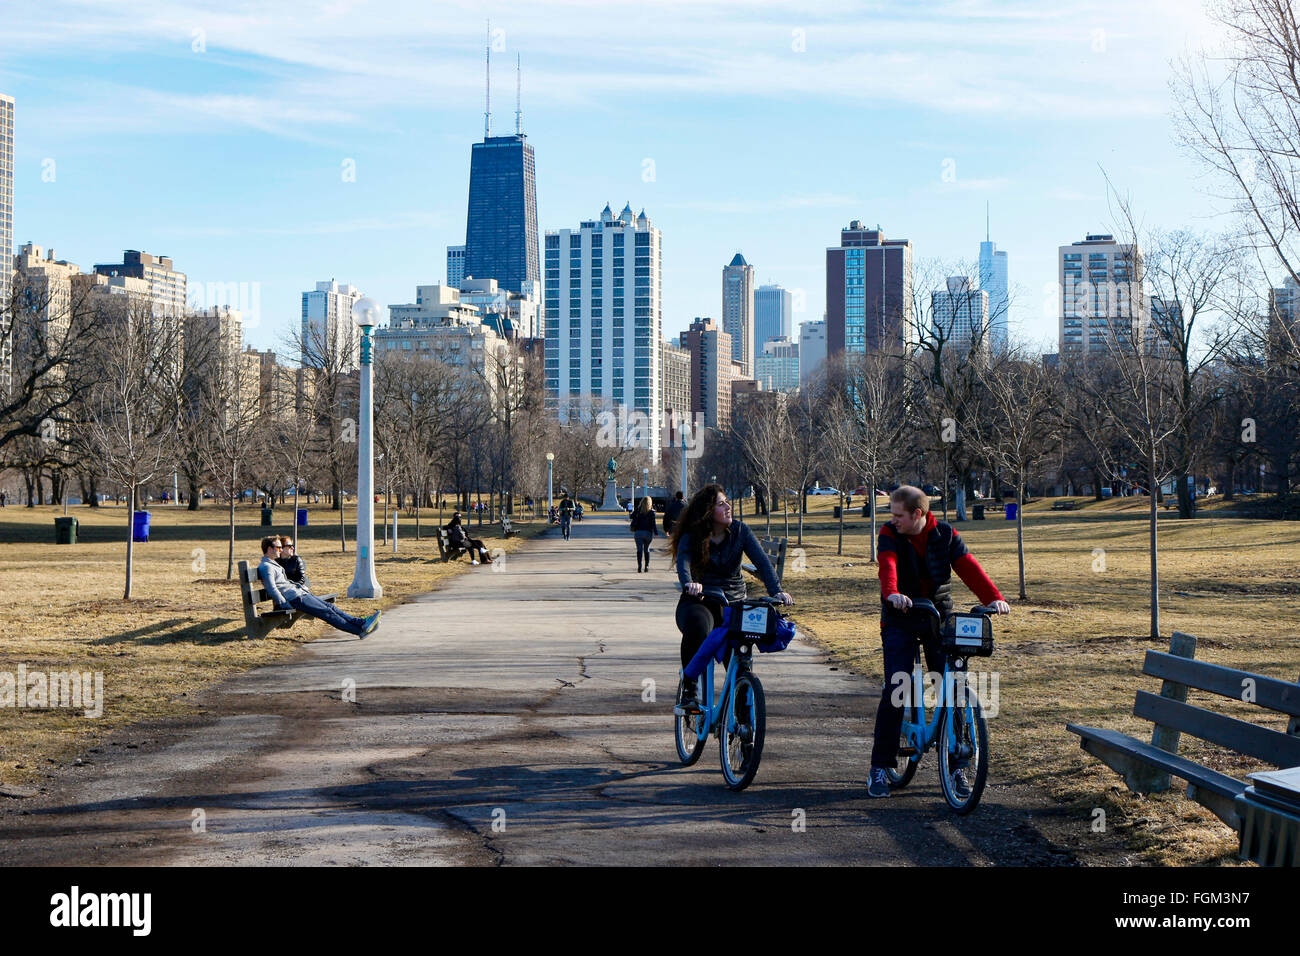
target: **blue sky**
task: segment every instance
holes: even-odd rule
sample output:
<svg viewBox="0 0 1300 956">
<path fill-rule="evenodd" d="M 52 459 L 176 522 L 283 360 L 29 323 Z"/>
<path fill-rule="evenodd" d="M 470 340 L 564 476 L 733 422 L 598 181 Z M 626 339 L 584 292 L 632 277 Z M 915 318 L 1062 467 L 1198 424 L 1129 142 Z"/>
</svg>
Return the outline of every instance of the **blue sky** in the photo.
<svg viewBox="0 0 1300 956">
<path fill-rule="evenodd" d="M 1010 255 L 1014 335 L 1054 343 L 1056 247 L 1114 225 L 1101 168 L 1131 197 L 1147 226 L 1222 228 L 1207 181 L 1176 144 L 1170 119 L 1170 60 L 1216 41 L 1216 30 L 1193 0 L 851 3 L 730 2 L 380 2 L 47 2 L 6 6 L 0 44 L 0 91 L 16 97 L 15 244 L 32 240 L 87 269 L 132 248 L 171 256 L 197 289 L 212 283 L 256 283 L 260 318 L 244 334 L 255 347 L 281 347 L 299 315 L 301 292 L 323 278 L 353 283 L 383 304 L 412 301 L 416 285 L 445 279 L 445 245 L 463 242 L 470 145 L 482 136 L 485 17 L 494 28 L 493 131 L 514 131 L 514 55 L 522 56 L 524 129 L 536 149 L 540 228 L 558 230 L 628 201 L 664 231 L 664 334 L 676 335 L 697 315 L 719 315 L 722 268 L 739 249 L 755 267 L 757 280 L 796 289 L 796 322 L 822 317 L 825 250 L 854 217 L 913 242 L 917 263 L 972 264 L 984 235 L 985 201 L 992 205 L 992 238 Z"/>
</svg>

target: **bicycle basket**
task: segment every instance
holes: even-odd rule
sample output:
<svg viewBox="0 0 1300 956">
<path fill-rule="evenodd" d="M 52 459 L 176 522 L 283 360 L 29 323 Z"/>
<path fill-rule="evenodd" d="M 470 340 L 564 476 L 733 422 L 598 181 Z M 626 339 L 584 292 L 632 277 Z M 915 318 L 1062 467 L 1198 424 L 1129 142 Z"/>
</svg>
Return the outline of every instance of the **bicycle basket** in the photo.
<svg viewBox="0 0 1300 956">
<path fill-rule="evenodd" d="M 725 609 L 728 616 L 727 624 L 731 639 L 739 643 L 752 643 L 762 653 L 778 652 L 785 649 L 792 641 L 796 632 L 793 623 L 780 615 L 776 608 L 763 604 L 743 604 Z"/>
<path fill-rule="evenodd" d="M 986 615 L 974 614 L 955 614 L 949 617 L 942 630 L 941 647 L 945 654 L 952 656 L 968 656 L 987 657 L 993 654 L 993 639 L 991 622 Z"/>
</svg>

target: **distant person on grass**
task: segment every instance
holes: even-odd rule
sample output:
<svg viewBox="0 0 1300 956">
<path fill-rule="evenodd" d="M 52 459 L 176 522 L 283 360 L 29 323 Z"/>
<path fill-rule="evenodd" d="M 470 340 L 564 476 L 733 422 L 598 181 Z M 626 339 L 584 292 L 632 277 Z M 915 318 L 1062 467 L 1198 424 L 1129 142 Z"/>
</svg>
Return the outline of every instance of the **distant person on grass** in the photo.
<svg viewBox="0 0 1300 956">
<path fill-rule="evenodd" d="M 331 626 L 363 638 L 378 628 L 381 611 L 376 611 L 365 619 L 349 615 L 291 582 L 278 562 L 281 550 L 279 536 L 269 536 L 262 539 L 263 558 L 258 568 L 258 573 L 277 610 L 290 608 L 324 621 Z"/>
<path fill-rule="evenodd" d="M 903 713 L 892 693 L 900 678 L 906 684 L 912 672 L 918 641 L 922 646 L 929 671 L 942 672 L 944 655 L 929 631 L 930 622 L 919 614 L 910 613 L 914 599 L 931 600 L 944 622 L 952 614 L 951 579 L 953 570 L 982 603 L 996 608 L 998 614 L 1008 614 L 1011 608 L 952 526 L 936 519 L 929 509 L 929 497 L 918 487 L 903 485 L 890 494 L 891 519 L 879 532 L 878 547 L 882 607 L 881 632 L 885 680 L 875 722 L 868 794 L 872 797 L 889 797 L 888 769 L 896 769 Z M 964 777 L 958 772 L 958 787 L 965 786 Z"/>
</svg>

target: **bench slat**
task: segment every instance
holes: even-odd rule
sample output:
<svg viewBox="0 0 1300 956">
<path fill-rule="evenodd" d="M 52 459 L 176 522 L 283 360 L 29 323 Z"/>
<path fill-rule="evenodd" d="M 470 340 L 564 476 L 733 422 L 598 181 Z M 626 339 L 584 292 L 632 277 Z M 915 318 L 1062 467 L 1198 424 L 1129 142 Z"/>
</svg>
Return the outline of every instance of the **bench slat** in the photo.
<svg viewBox="0 0 1300 956">
<path fill-rule="evenodd" d="M 1265 761 L 1279 767 L 1300 766 L 1300 739 L 1286 734 L 1144 691 L 1138 691 L 1135 700 L 1134 715 L 1164 726 L 1172 727 L 1201 739 Z"/>
<path fill-rule="evenodd" d="M 1244 680 L 1254 680 L 1255 703 L 1265 708 L 1300 718 L 1300 685 L 1243 671 L 1154 651 L 1147 651 L 1142 672 L 1147 675 L 1169 680 L 1226 697 L 1241 700 Z"/>
<path fill-rule="evenodd" d="M 1114 730 L 1067 724 L 1067 730 L 1079 736 L 1084 749 L 1111 765 L 1098 750 L 1088 747 L 1089 742 L 1132 756 L 1143 762 L 1156 766 L 1198 787 L 1224 797 L 1233 798 L 1246 789 L 1246 784 L 1232 777 L 1203 766 L 1191 760 L 1159 749 L 1149 744 Z M 1124 769 L 1112 767 L 1122 773 Z"/>
</svg>

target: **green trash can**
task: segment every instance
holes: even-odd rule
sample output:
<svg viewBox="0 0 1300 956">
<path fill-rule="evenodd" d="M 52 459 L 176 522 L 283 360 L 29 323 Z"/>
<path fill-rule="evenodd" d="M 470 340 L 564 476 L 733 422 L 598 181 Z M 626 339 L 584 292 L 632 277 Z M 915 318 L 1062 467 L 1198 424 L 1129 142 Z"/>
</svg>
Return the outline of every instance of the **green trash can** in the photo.
<svg viewBox="0 0 1300 956">
<path fill-rule="evenodd" d="M 985 505 L 981 504 L 975 504 L 973 507 L 973 520 L 985 520 Z"/>
<path fill-rule="evenodd" d="M 77 540 L 78 519 L 74 517 L 55 517 L 55 544 L 76 544 Z"/>
<path fill-rule="evenodd" d="M 842 518 L 842 507 L 838 505 L 833 506 L 833 518 L 838 519 Z"/>
<path fill-rule="evenodd" d="M 261 510 L 261 526 L 271 526 L 273 523 L 273 509 L 264 506 Z"/>
</svg>

